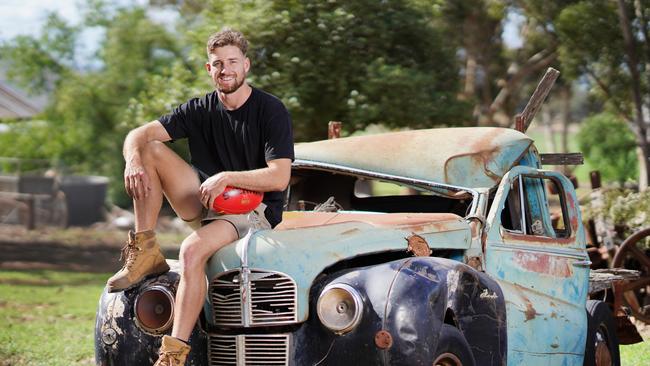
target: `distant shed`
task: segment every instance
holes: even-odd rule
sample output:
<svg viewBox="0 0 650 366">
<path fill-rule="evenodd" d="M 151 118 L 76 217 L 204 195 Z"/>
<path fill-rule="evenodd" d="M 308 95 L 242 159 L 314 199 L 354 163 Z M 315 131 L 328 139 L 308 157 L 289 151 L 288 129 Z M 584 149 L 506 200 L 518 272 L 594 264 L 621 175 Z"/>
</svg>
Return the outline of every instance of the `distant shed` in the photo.
<svg viewBox="0 0 650 366">
<path fill-rule="evenodd" d="M 42 104 L 39 100 L 40 98 L 30 98 L 18 91 L 1 80 L 0 81 L 0 120 L 5 119 L 27 119 L 31 118 L 43 110 Z M 37 102 L 32 101 L 33 99 L 37 99 Z"/>
</svg>

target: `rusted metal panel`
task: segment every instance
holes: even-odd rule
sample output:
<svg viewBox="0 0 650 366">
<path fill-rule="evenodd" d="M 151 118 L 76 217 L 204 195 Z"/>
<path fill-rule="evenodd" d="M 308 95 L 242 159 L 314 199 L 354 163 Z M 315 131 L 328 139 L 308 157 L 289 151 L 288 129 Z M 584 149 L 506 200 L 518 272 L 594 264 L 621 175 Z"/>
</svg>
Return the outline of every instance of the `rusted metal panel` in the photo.
<svg viewBox="0 0 650 366">
<path fill-rule="evenodd" d="M 568 179 L 555 172 L 538 171 L 529 167 L 514 167 L 504 178 L 495 196 L 494 202 L 487 219 L 489 226 L 486 241 L 486 272 L 495 277 L 503 290 L 506 298 L 506 310 L 508 321 L 508 363 L 532 365 L 560 364 L 582 364 L 585 343 L 587 321 L 585 307 L 588 289 L 588 258 L 585 247 L 585 237 L 582 229 L 576 196 Z M 514 184 L 520 175 L 530 177 L 543 177 L 556 180 L 561 185 L 571 232 L 569 238 L 556 238 L 546 229 L 545 235 L 524 234 L 503 229 L 501 222 L 501 212 L 504 208 L 510 190 L 519 188 Z M 547 210 L 544 190 L 546 186 L 533 182 L 536 178 L 529 182 L 526 200 L 538 202 L 525 208 L 537 210 L 541 214 L 538 220 L 543 220 Z"/>
<path fill-rule="evenodd" d="M 482 127 L 480 128 L 448 128 L 398 132 L 366 136 L 359 136 L 307 143 L 297 144 L 295 148 L 297 159 L 318 162 L 323 162 L 378 172 L 473 188 L 495 186 L 506 172 L 513 166 L 533 142 L 529 137 L 512 129 Z"/>
<path fill-rule="evenodd" d="M 407 213 L 391 214 L 339 212 L 319 212 L 297 211 L 289 211 L 283 213 L 283 220 L 274 230 L 285 230 L 328 225 L 346 222 L 360 222 L 369 224 L 378 227 L 416 226 L 425 224 L 434 225 L 442 230 L 446 228 L 448 223 L 456 223 L 462 218 L 454 214 L 438 213 Z"/>
<path fill-rule="evenodd" d="M 424 238 L 416 234 L 407 237 L 407 250 L 412 253 L 416 256 L 428 256 L 431 254 L 431 250 L 428 245 L 428 244 Z"/>
<path fill-rule="evenodd" d="M 448 219 L 437 222 L 402 223 L 393 220 L 392 226 L 382 225 L 378 226 L 365 220 L 374 218 L 381 222 L 381 218 L 390 214 L 357 215 L 364 220 L 354 220 L 354 214 L 347 214 L 347 221 L 317 226 L 311 226 L 293 230 L 271 230 L 261 231 L 251 237 L 249 241 L 242 239 L 219 250 L 208 263 L 208 279 L 219 273 L 245 265 L 249 267 L 280 271 L 287 274 L 296 281 L 298 289 L 298 321 L 305 321 L 308 313 L 308 293 L 314 278 L 326 268 L 342 260 L 365 254 L 407 250 L 406 238 L 415 234 L 421 236 L 432 249 L 467 249 L 471 243 L 471 229 L 468 222 L 455 215 L 442 215 Z M 335 213 L 300 212 L 295 214 L 307 218 L 312 215 L 321 217 L 325 214 L 335 218 Z"/>
</svg>

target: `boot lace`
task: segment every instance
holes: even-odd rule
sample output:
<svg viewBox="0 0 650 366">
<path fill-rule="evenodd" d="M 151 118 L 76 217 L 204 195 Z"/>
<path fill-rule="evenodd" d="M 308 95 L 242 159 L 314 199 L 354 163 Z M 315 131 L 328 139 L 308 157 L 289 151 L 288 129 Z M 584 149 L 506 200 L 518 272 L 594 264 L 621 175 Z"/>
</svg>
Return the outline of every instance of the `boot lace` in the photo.
<svg viewBox="0 0 650 366">
<path fill-rule="evenodd" d="M 141 249 L 133 244 L 127 241 L 127 244 L 122 248 L 120 257 L 120 261 L 124 261 L 124 268 L 130 269 L 137 257 Z"/>
<path fill-rule="evenodd" d="M 181 360 L 183 353 L 182 349 L 179 351 L 165 351 L 160 354 L 158 362 L 155 364 L 158 366 L 177 366 L 182 365 Z"/>
</svg>

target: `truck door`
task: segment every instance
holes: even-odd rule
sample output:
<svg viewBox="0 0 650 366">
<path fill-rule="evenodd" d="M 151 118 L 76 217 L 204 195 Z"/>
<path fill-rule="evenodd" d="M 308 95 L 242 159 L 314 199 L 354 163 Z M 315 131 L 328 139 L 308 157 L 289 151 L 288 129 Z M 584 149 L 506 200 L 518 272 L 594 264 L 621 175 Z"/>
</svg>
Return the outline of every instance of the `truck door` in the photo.
<svg viewBox="0 0 650 366">
<path fill-rule="evenodd" d="M 519 166 L 504 176 L 496 193 L 487 218 L 486 257 L 486 271 L 494 277 L 502 287 L 506 304 L 508 339 L 508 365 L 582 365 L 587 325 L 585 306 L 588 290 L 589 263 L 585 247 L 586 243 L 576 196 L 571 182 L 560 173 Z"/>
</svg>

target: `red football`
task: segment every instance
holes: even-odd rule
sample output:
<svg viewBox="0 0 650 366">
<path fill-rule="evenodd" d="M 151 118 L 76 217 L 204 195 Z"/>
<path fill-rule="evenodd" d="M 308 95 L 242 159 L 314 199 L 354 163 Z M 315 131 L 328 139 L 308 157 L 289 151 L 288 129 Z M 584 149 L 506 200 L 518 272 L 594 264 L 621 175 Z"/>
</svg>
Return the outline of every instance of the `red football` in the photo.
<svg viewBox="0 0 650 366">
<path fill-rule="evenodd" d="M 212 209 L 218 213 L 229 214 L 245 214 L 255 209 L 262 201 L 263 197 L 263 193 L 254 191 L 247 190 L 235 187 L 228 186 L 220 195 L 215 198 L 212 205 Z"/>
</svg>

